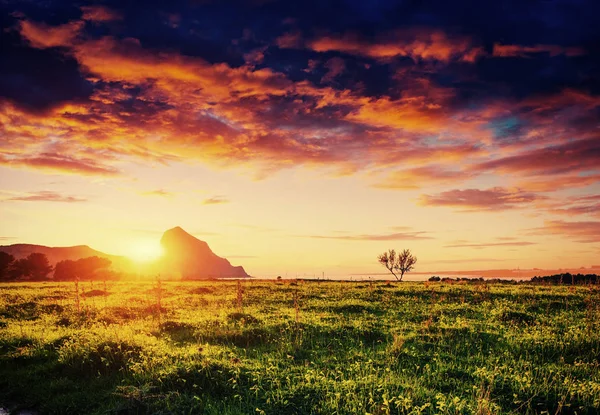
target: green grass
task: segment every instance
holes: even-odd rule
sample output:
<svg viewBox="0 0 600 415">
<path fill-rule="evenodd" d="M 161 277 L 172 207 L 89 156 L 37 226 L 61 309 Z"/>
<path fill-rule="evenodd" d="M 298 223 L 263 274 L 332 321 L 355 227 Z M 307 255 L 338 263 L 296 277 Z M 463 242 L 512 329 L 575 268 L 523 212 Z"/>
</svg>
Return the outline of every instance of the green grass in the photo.
<svg viewBox="0 0 600 415">
<path fill-rule="evenodd" d="M 26 283 L 0 284 L 0 403 L 36 409 L 41 413 L 73 414 L 92 413 L 321 414 L 513 414 L 598 414 L 600 402 L 600 291 L 595 287 L 492 284 L 323 282 L 277 282 L 243 281 L 243 309 L 238 308 L 237 282 L 163 282 L 159 294 L 154 283 L 110 282 L 101 290 L 81 282 L 78 312 L 74 283 Z"/>
</svg>

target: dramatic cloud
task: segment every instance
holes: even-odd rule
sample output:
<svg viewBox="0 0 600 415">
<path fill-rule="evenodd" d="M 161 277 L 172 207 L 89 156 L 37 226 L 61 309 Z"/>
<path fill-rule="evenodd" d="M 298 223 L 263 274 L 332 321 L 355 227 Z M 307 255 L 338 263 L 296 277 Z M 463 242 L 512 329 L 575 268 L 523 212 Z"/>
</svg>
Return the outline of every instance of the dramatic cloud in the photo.
<svg viewBox="0 0 600 415">
<path fill-rule="evenodd" d="M 467 211 L 472 211 L 476 210 L 489 211 L 504 210 L 523 207 L 543 197 L 533 193 L 523 192 L 519 190 L 511 190 L 499 187 L 483 190 L 478 189 L 452 190 L 443 192 L 436 195 L 423 195 L 420 200 L 421 204 L 427 206 L 445 206 L 457 208 L 461 208 Z"/>
<path fill-rule="evenodd" d="M 13 201 L 31 201 L 38 202 L 36 201 L 47 202 L 58 202 L 73 203 L 84 202 L 88 200 L 80 197 L 62 195 L 58 193 L 51 191 L 40 191 L 38 192 L 34 192 L 28 193 L 24 195 L 12 197 L 4 200 Z"/>
<path fill-rule="evenodd" d="M 599 91 L 596 73 L 598 62 L 590 47 L 598 42 L 585 29 L 591 21 L 580 23 L 582 31 L 564 32 L 537 27 L 491 24 L 488 28 L 480 9 L 472 11 L 483 23 L 468 27 L 448 9 L 441 16 L 429 10 L 395 14 L 382 13 L 375 23 L 344 9 L 335 21 L 281 6 L 285 11 L 265 3 L 260 28 L 255 27 L 257 8 L 244 8 L 239 20 L 223 18 L 232 11 L 217 3 L 213 14 L 179 12 L 143 13 L 123 3 L 120 9 L 94 5 L 82 6 L 80 12 L 53 10 L 54 15 L 24 11 L 6 13 L 9 30 L 0 33 L 7 52 L 0 67 L 0 165 L 59 173 L 113 177 L 125 174 L 127 162 L 160 163 L 193 161 L 220 167 L 250 166 L 258 179 L 284 168 L 303 166 L 320 168 L 330 174 L 363 175 L 375 187 L 400 191 L 422 189 L 421 204 L 487 212 L 525 207 L 557 215 L 594 215 L 597 204 L 592 200 L 569 203 L 562 191 L 578 187 L 584 197 L 598 191 L 600 180 Z M 541 203 L 550 196 L 560 204 Z"/>
</svg>

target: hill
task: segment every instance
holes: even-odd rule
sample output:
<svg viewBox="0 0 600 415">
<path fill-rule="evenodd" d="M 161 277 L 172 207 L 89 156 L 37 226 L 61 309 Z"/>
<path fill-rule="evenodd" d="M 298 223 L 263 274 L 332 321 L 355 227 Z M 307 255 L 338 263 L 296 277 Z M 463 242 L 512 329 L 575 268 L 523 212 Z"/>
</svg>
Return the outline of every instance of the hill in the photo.
<svg viewBox="0 0 600 415">
<path fill-rule="evenodd" d="M 160 241 L 165 253 L 160 261 L 160 265 L 163 275 L 174 274 L 184 279 L 227 278 L 225 277 L 242 278 L 250 277 L 242 266 L 232 266 L 229 261 L 216 255 L 210 248 L 206 242 L 198 239 L 186 232 L 180 227 L 176 227 L 165 231 Z"/>
<path fill-rule="evenodd" d="M 28 244 L 14 244 L 12 245 L 0 246 L 0 250 L 12 255 L 17 259 L 25 258 L 32 253 L 41 253 L 46 255 L 52 267 L 58 262 L 65 260 L 75 260 L 95 256 L 111 260 L 114 266 L 124 265 L 128 260 L 124 257 L 107 254 L 93 249 L 86 245 L 81 245 L 69 247 L 50 247 L 42 245 Z"/>
</svg>

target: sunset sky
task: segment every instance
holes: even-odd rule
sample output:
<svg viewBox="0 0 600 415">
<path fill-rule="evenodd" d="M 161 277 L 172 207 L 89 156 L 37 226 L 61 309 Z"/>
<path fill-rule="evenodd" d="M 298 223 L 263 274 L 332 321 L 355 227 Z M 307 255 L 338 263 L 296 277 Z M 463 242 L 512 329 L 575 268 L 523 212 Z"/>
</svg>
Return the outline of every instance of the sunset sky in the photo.
<svg viewBox="0 0 600 415">
<path fill-rule="evenodd" d="M 521 268 L 589 267 L 600 262 L 600 3 L 594 0 L 484 1 L 292 1 L 288 0 L 129 2 L 4 1 L 0 3 L 0 244 L 29 243 L 57 246 L 85 244 L 109 254 L 138 255 L 157 243 L 164 231 L 177 225 L 208 243 L 215 252 L 254 275 L 371 273 L 385 271 L 375 260 L 387 248 L 410 248 L 419 259 L 416 271 Z"/>
</svg>

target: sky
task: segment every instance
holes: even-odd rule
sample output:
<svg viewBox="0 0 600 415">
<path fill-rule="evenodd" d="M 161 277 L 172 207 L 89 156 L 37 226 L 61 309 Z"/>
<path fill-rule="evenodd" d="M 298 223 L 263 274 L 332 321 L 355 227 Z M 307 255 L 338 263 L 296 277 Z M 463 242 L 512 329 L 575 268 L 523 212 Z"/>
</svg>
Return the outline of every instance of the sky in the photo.
<svg viewBox="0 0 600 415">
<path fill-rule="evenodd" d="M 594 0 L 437 1 L 287 0 L 218 1 L 204 0 L 71 2 L 1 0 L 0 9 L 0 244 L 33 243 L 54 246 L 88 245 L 103 252 L 137 257 L 150 255 L 164 231 L 177 225 L 209 244 L 214 252 L 255 275 L 332 275 L 384 272 L 375 258 L 387 249 L 409 249 L 419 258 L 415 271 L 517 268 L 568 268 L 600 264 L 600 4 Z"/>
</svg>

